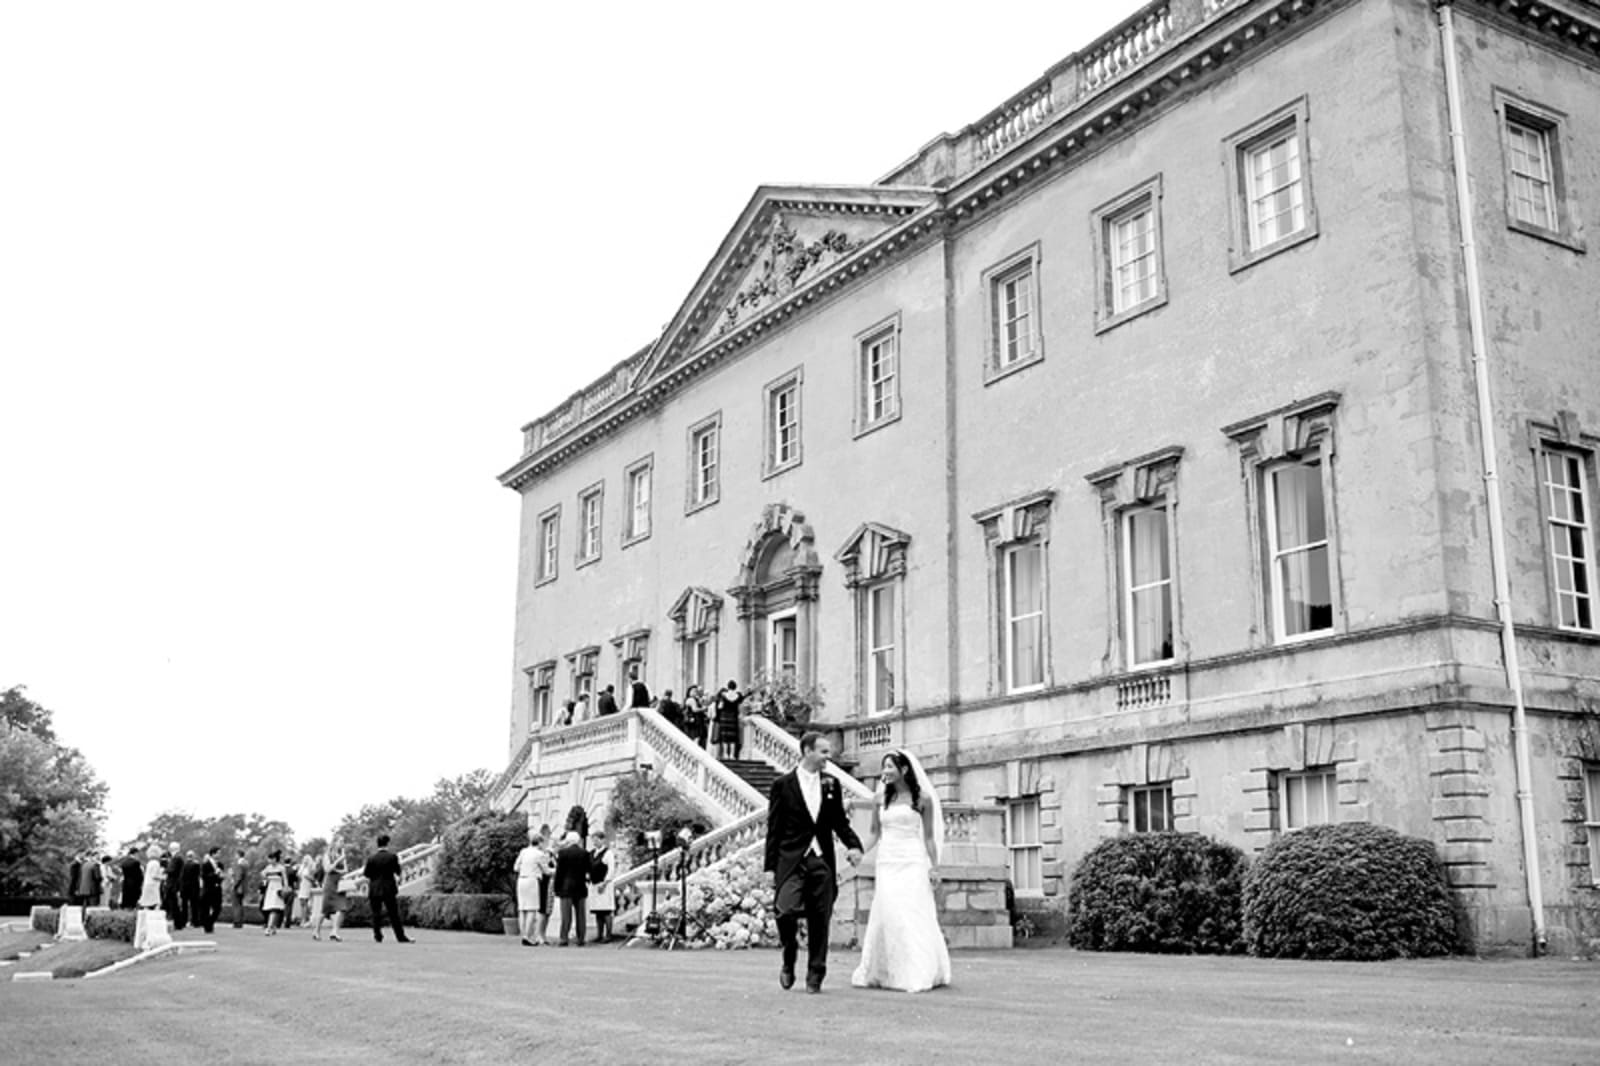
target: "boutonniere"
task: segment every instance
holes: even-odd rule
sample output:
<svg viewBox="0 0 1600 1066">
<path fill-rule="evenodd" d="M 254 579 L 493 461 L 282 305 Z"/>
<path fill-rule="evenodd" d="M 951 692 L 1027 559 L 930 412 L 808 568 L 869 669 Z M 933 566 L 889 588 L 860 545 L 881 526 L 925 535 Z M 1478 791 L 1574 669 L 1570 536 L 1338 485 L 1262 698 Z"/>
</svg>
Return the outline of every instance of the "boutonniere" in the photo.
<svg viewBox="0 0 1600 1066">
<path fill-rule="evenodd" d="M 822 791 L 824 795 L 830 795 L 837 792 L 839 786 L 837 781 L 832 776 L 824 776 L 821 781 Z"/>
</svg>

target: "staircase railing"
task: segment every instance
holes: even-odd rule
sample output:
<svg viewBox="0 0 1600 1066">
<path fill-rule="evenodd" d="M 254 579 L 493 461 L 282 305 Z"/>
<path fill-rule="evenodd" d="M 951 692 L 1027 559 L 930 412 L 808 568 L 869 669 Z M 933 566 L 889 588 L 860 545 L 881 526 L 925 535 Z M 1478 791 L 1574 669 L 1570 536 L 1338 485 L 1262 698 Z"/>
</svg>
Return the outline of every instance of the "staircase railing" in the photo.
<svg viewBox="0 0 1600 1066">
<path fill-rule="evenodd" d="M 402 850 L 396 855 L 401 865 L 397 883 L 402 894 L 413 894 L 425 888 L 436 873 L 442 853 L 442 841 L 436 840 L 414 845 Z M 365 895 L 368 887 L 358 868 L 340 878 L 340 890 L 348 894 Z"/>
<path fill-rule="evenodd" d="M 792 769 L 800 762 L 800 749 L 798 740 L 763 716 L 752 716 L 745 719 L 743 740 L 746 751 L 783 773 Z M 845 792 L 855 799 L 873 799 L 874 791 L 831 761 L 825 765 L 828 772 L 839 779 Z"/>
<path fill-rule="evenodd" d="M 630 713 L 638 715 L 639 763 L 647 752 L 654 758 L 657 767 L 669 781 L 688 786 L 702 797 L 714 804 L 732 820 L 742 819 L 754 812 L 765 810 L 767 799 L 760 792 L 702 749 L 682 732 L 652 709 L 639 707 Z"/>
<path fill-rule="evenodd" d="M 642 906 L 647 896 L 646 887 L 651 881 L 653 868 L 657 871 L 663 887 L 674 886 L 669 889 L 675 894 L 675 886 L 681 874 L 680 865 L 687 860 L 690 874 L 696 873 L 764 845 L 766 813 L 765 806 L 734 822 L 712 831 L 692 841 L 687 850 L 680 846 L 661 853 L 655 863 L 647 861 L 635 866 L 612 880 L 619 915 Z"/>
</svg>

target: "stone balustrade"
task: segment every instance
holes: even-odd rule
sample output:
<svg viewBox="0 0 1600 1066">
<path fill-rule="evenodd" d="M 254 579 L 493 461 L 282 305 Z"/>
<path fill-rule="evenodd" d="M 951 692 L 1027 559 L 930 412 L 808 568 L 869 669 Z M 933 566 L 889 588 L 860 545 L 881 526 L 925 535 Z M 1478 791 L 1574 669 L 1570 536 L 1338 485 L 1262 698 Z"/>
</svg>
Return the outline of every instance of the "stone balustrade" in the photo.
<svg viewBox="0 0 1600 1066">
<path fill-rule="evenodd" d="M 1161 48 L 1172 35 L 1173 17 L 1169 4 L 1161 3 L 1146 8 L 1078 55 L 1078 64 L 1084 93 L 1095 92 L 1143 64 L 1146 58 Z"/>
</svg>

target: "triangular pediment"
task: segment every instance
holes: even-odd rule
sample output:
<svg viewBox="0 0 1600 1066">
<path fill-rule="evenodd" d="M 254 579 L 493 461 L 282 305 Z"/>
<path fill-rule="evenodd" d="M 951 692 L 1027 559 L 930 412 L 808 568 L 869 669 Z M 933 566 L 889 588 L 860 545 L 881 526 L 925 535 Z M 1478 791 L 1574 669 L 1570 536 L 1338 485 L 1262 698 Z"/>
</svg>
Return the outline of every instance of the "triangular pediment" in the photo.
<svg viewBox="0 0 1600 1066">
<path fill-rule="evenodd" d="M 903 225 L 913 215 L 936 199 L 933 190 L 901 187 L 762 186 L 752 198 L 658 342 L 640 381 L 652 380 L 695 351 L 746 326 Z"/>
</svg>

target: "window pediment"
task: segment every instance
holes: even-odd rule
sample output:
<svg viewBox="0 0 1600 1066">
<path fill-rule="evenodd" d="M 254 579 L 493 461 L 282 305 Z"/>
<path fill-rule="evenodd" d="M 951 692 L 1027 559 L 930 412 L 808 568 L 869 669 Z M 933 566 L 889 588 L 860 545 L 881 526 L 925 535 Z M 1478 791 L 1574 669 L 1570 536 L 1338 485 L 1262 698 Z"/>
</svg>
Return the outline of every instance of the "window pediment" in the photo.
<svg viewBox="0 0 1600 1066">
<path fill-rule="evenodd" d="M 997 507 L 973 514 L 973 518 L 982 527 L 986 542 L 992 546 L 1002 545 L 1048 535 L 1048 521 L 1055 490 L 1046 489 L 1008 502 Z"/>
<path fill-rule="evenodd" d="M 1162 498 L 1170 500 L 1175 497 L 1177 468 L 1183 452 L 1182 446 L 1169 446 L 1121 464 L 1109 466 L 1086 476 L 1086 480 L 1099 493 L 1106 506 L 1120 509 Z"/>
<path fill-rule="evenodd" d="M 1224 427 L 1222 432 L 1236 442 L 1246 463 L 1267 463 L 1323 447 L 1331 454 L 1333 450 L 1333 417 L 1341 398 L 1341 393 L 1330 391 Z"/>
<path fill-rule="evenodd" d="M 910 538 L 909 534 L 881 524 L 868 522 L 858 527 L 835 554 L 835 558 L 845 567 L 845 587 L 854 587 L 858 584 L 883 578 L 903 575 L 905 571 L 905 554 Z"/>
<path fill-rule="evenodd" d="M 680 594 L 668 613 L 668 618 L 673 621 L 679 638 L 716 631 L 719 627 L 723 598 L 703 587 L 690 587 Z"/>
</svg>

